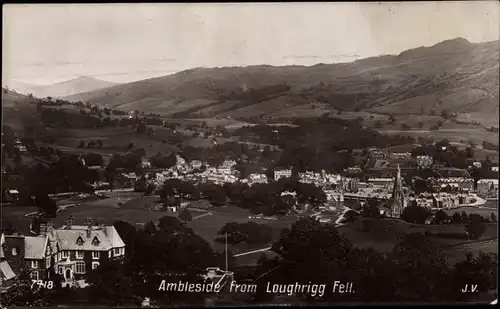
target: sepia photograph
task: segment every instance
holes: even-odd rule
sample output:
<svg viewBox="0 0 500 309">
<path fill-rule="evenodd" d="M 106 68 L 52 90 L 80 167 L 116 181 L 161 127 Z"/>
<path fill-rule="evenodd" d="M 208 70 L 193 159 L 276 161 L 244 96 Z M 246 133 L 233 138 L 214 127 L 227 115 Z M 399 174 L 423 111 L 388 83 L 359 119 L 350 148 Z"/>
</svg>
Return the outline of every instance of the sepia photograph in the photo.
<svg viewBox="0 0 500 309">
<path fill-rule="evenodd" d="M 387 305 L 497 304 L 498 292 L 498 222 L 500 1 L 425 1 L 421 2 L 320 2 L 222 3 L 6 4 L 2 5 L 1 186 L 0 308 L 130 308 Z"/>
</svg>

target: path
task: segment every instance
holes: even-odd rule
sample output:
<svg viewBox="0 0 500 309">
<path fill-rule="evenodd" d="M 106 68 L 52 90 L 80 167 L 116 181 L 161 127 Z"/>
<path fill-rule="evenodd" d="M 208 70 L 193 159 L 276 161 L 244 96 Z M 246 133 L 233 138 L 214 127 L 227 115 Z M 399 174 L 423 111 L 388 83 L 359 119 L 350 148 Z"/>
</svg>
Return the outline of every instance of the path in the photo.
<svg viewBox="0 0 500 309">
<path fill-rule="evenodd" d="M 350 210 L 352 209 L 344 205 L 344 209 L 342 213 L 335 221 L 335 226 L 338 227 L 343 225 L 346 223 L 341 223 L 342 219 L 343 219 L 345 214 Z"/>
<path fill-rule="evenodd" d="M 255 253 L 268 251 L 272 248 L 271 247 L 267 247 L 267 248 L 260 249 L 247 252 L 234 255 L 232 256 L 234 257 L 238 257 L 247 255 Z"/>
<path fill-rule="evenodd" d="M 207 216 L 213 215 L 213 213 L 211 212 L 207 213 L 205 213 L 198 216 L 192 218 L 192 220 L 200 219 L 201 218 Z"/>
</svg>

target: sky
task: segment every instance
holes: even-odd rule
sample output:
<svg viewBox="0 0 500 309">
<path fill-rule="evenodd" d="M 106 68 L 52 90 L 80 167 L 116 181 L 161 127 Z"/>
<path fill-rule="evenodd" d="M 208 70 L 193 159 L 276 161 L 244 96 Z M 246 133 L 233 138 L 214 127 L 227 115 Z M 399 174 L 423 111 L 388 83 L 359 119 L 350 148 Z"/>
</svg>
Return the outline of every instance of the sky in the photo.
<svg viewBox="0 0 500 309">
<path fill-rule="evenodd" d="M 433 45 L 444 40 L 462 37 L 472 42 L 499 40 L 499 19 L 500 1 L 447 1 L 446 2 L 322 3 L 167 4 L 3 4 L 2 79 L 35 84 L 49 84 L 82 76 L 90 76 L 113 82 L 127 82 L 170 74 L 194 67 L 242 66 L 263 64 L 276 65 L 313 65 L 319 63 L 339 63 L 384 54 L 397 54 L 407 49 Z"/>
</svg>

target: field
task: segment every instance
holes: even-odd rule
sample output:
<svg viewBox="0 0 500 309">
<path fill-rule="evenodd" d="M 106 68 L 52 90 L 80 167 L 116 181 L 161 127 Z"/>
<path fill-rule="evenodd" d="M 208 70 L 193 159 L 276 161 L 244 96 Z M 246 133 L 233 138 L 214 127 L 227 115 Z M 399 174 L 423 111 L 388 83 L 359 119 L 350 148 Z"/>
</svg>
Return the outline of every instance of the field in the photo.
<svg viewBox="0 0 500 309">
<path fill-rule="evenodd" d="M 466 254 L 469 252 L 473 252 L 476 257 L 479 253 L 481 251 L 485 253 L 493 253 L 498 254 L 498 240 L 497 239 L 488 241 L 481 242 L 477 242 L 460 245 L 455 246 L 443 249 L 448 257 L 448 263 L 453 264 L 461 261 L 465 259 Z"/>
<path fill-rule="evenodd" d="M 112 127 L 96 129 L 70 129 L 60 130 L 54 134 L 56 138 L 56 148 L 60 148 L 62 151 L 75 152 L 92 152 L 99 153 L 105 156 L 109 156 L 116 153 L 125 154 L 129 149 L 129 144 L 133 143 L 135 147 L 131 149 L 145 148 L 146 156 L 150 157 L 159 152 L 167 154 L 178 148 L 167 143 L 173 134 L 171 130 L 166 128 L 152 126 L 155 133 L 151 136 L 136 133 L 132 128 L 124 127 Z M 82 149 L 78 147 L 80 141 L 87 142 L 100 139 L 103 143 L 103 147 L 98 149 Z"/>
<path fill-rule="evenodd" d="M 464 129 L 466 128 L 458 129 L 442 129 L 434 131 L 426 129 L 416 129 L 407 131 L 399 129 L 390 130 L 383 128 L 384 129 L 378 130 L 381 134 L 394 135 L 411 136 L 415 138 L 432 136 L 436 140 L 447 139 L 454 142 L 467 141 L 471 140 L 477 145 L 481 145 L 483 141 L 487 141 L 491 143 L 498 144 L 498 133 L 490 132 L 484 129 Z"/>
<path fill-rule="evenodd" d="M 352 224 L 339 227 L 339 231 L 350 239 L 356 247 L 366 248 L 371 247 L 375 250 L 381 252 L 390 252 L 400 237 L 408 233 L 417 232 L 422 233 L 427 230 L 436 233 L 440 232 L 451 233 L 464 233 L 464 225 L 414 225 L 398 220 L 390 220 L 384 219 L 380 220 L 372 219 L 361 219 L 356 221 Z M 453 253 L 455 251 L 450 247 L 468 242 L 462 239 L 453 239 L 433 237 L 430 239 L 435 244 L 445 248 L 445 252 Z M 480 240 L 486 240 L 498 237 L 497 228 L 497 224 L 487 224 L 485 232 Z M 362 231 L 362 220 L 368 220 L 372 222 L 372 226 L 369 232 Z"/>
<path fill-rule="evenodd" d="M 224 251 L 224 245 L 215 241 L 217 233 L 224 224 L 231 222 L 245 223 L 251 221 L 261 224 L 266 224 L 272 226 L 274 230 L 274 236 L 276 240 L 280 233 L 283 228 L 289 227 L 294 222 L 295 218 L 291 217 L 286 219 L 280 220 L 250 219 L 247 217 L 251 214 L 243 209 L 238 208 L 235 206 L 227 206 L 220 208 L 214 208 L 209 210 L 214 214 L 190 221 L 187 225 L 192 228 L 198 236 L 199 235 L 209 242 L 216 251 Z M 266 245 L 253 245 L 239 244 L 235 246 L 228 245 L 229 249 L 235 254 L 248 251 L 255 249 L 260 249 L 266 247 Z"/>
</svg>

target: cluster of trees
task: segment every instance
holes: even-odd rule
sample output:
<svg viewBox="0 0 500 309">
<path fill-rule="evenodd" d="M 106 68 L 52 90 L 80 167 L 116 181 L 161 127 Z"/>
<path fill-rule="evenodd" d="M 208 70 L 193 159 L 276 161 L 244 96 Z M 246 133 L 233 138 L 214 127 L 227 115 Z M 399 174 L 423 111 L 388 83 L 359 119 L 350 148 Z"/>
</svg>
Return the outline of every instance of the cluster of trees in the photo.
<svg viewBox="0 0 500 309">
<path fill-rule="evenodd" d="M 111 170 L 115 170 L 119 168 L 125 169 L 129 171 L 136 171 L 141 168 L 142 159 L 146 153 L 143 148 L 139 148 L 130 152 L 125 155 L 116 154 L 112 157 L 108 163 L 108 168 Z"/>
<path fill-rule="evenodd" d="M 180 155 L 188 161 L 196 160 L 200 160 L 207 163 L 212 166 L 219 166 L 227 159 L 231 159 L 240 162 L 246 161 L 248 162 L 252 162 L 256 165 L 263 166 L 268 166 L 274 164 L 279 158 L 281 152 L 277 150 L 273 150 L 270 146 L 265 146 L 261 151 L 259 146 L 253 146 L 245 143 L 235 142 L 225 142 L 227 143 L 216 144 L 209 148 L 186 146 L 182 148 Z"/>
<path fill-rule="evenodd" d="M 199 276 L 208 267 L 219 267 L 224 268 L 224 255 L 213 251 L 209 243 L 197 235 L 189 228 L 175 217 L 167 216 L 160 218 L 157 226 L 150 221 L 143 229 L 138 229 L 126 222 L 118 221 L 114 224 L 118 232 L 126 244 L 127 251 L 125 263 L 121 265 L 111 263 L 102 265 L 89 275 L 88 281 L 91 285 L 90 291 L 95 303 L 100 302 L 104 304 L 125 304 L 133 302 L 132 296 L 149 297 L 156 299 L 168 299 L 171 303 L 184 299 L 195 300 L 204 298 L 205 293 L 165 293 L 165 291 L 158 291 L 161 281 L 167 278 L 173 282 L 184 280 L 195 283 L 204 281 Z M 231 269 L 234 269 L 234 259 L 229 251 Z"/>
<path fill-rule="evenodd" d="M 292 201 L 283 197 L 280 194 L 285 191 L 296 192 L 297 196 L 296 200 L 298 204 L 309 204 L 314 208 L 326 202 L 326 196 L 323 190 L 313 184 L 309 184 L 301 183 L 293 179 L 281 179 L 278 181 L 265 184 L 256 184 L 249 186 L 243 183 L 225 183 L 223 186 L 210 183 L 197 185 L 177 179 L 168 179 L 160 189 L 158 193 L 166 205 L 178 205 L 181 199 L 194 199 L 205 198 L 209 200 L 213 206 L 224 206 L 228 198 L 231 203 L 242 208 L 249 209 L 255 214 L 274 215 L 283 215 L 293 210 L 295 206 L 295 197 Z"/>
<path fill-rule="evenodd" d="M 233 244 L 237 244 L 243 242 L 247 244 L 268 244 L 272 242 L 273 238 L 273 228 L 269 225 L 252 222 L 243 223 L 229 222 L 224 225 L 217 233 L 217 235 L 221 236 L 216 239 L 218 242 L 225 243 L 225 238 L 226 234 L 228 243 Z"/>
<path fill-rule="evenodd" d="M 103 166 L 104 163 L 102 155 L 95 153 L 89 152 L 91 153 L 86 153 L 83 157 L 84 160 L 86 165 L 89 166 Z"/>
<path fill-rule="evenodd" d="M 443 163 L 450 167 L 463 168 L 468 168 L 467 160 L 474 157 L 474 153 L 472 148 L 464 150 L 460 150 L 456 147 L 451 145 L 448 140 L 445 139 L 438 142 L 433 145 L 429 144 L 413 149 L 411 153 L 413 157 L 422 155 L 426 155 L 432 157 L 435 162 Z"/>
<path fill-rule="evenodd" d="M 499 146 L 489 142 L 485 141 L 483 141 L 482 144 L 483 148 L 485 149 L 498 151 L 499 147 Z"/>
<path fill-rule="evenodd" d="M 150 162 L 152 167 L 159 168 L 169 168 L 175 165 L 177 161 L 176 158 L 176 153 L 172 152 L 169 156 L 165 156 L 159 152 L 152 157 L 151 156 Z"/>
<path fill-rule="evenodd" d="M 301 183 L 294 179 L 281 179 L 278 181 L 265 184 L 255 184 L 251 186 L 239 183 L 229 183 L 223 184 L 228 196 L 232 203 L 238 206 L 246 209 L 250 209 L 253 213 L 267 215 L 284 215 L 295 209 L 295 200 L 300 205 L 309 204 L 314 208 L 326 202 L 326 196 L 323 190 L 317 187 L 313 184 L 309 184 Z M 281 196 L 281 193 L 286 191 L 297 193 L 296 197 L 291 200 Z"/>
<path fill-rule="evenodd" d="M 397 136 L 384 136 L 371 129 L 364 128 L 361 121 L 322 117 L 320 118 L 310 118 L 298 119 L 293 122 L 294 126 L 286 126 L 276 127 L 265 125 L 246 127 L 237 130 L 233 135 L 239 135 L 248 141 L 279 146 L 283 150 L 277 166 L 281 167 L 296 166 L 301 170 L 309 169 L 318 171 L 322 169 L 332 172 L 339 172 L 352 164 L 352 149 L 361 149 L 371 147 L 383 148 L 394 145 L 413 143 L 413 138 Z"/>
</svg>

